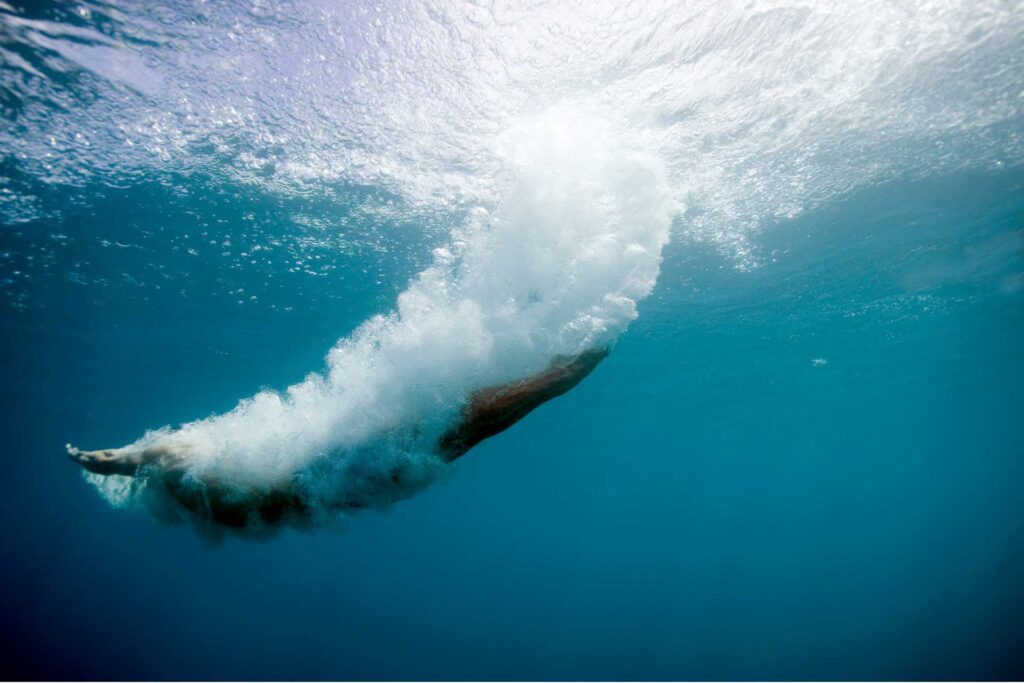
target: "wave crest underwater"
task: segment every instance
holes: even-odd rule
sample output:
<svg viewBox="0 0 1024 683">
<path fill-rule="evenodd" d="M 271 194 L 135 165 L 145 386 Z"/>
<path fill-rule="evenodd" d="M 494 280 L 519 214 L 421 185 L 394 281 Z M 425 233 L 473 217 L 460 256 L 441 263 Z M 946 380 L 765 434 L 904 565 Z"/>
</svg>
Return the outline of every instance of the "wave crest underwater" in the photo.
<svg viewBox="0 0 1024 683">
<path fill-rule="evenodd" d="M 509 189 L 492 213 L 479 206 L 455 232 L 449 244 L 434 251 L 434 260 L 399 297 L 395 312 L 369 319 L 328 353 L 326 373 L 314 374 L 283 392 L 264 390 L 226 414 L 149 432 L 127 448 L 138 450 L 166 446 L 187 451 L 185 482 L 201 489 L 210 481 L 240 498 L 286 488 L 299 494 L 305 507 L 334 516 L 339 507 L 384 507 L 417 491 L 446 468 L 435 446 L 474 391 L 537 374 L 555 358 L 610 346 L 637 314 L 636 305 L 653 290 L 673 217 L 680 209 L 671 196 L 663 167 L 654 156 L 641 152 L 639 141 L 584 111 L 560 108 L 514 123 L 495 143 L 508 165 Z M 161 487 L 151 485 L 164 474 L 143 469 L 140 477 L 86 475 L 115 505 L 142 503 L 175 517 Z"/>
</svg>

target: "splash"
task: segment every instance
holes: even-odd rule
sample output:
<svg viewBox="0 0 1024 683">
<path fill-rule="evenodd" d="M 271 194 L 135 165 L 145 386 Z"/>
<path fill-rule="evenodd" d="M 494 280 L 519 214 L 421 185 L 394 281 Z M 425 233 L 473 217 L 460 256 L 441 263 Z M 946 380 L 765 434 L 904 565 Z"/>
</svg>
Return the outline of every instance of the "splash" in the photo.
<svg viewBox="0 0 1024 683">
<path fill-rule="evenodd" d="M 330 510 L 344 505 L 385 506 L 418 490 L 444 470 L 435 445 L 472 391 L 540 372 L 555 357 L 610 345 L 636 316 L 636 304 L 652 291 L 676 206 L 668 190 L 664 169 L 655 157 L 637 150 L 639 142 L 583 109 L 557 109 L 515 123 L 494 144 L 507 165 L 508 189 L 493 213 L 478 207 L 398 300 L 394 313 L 371 318 L 329 352 L 326 372 L 313 374 L 282 392 L 263 391 L 220 416 L 149 432 L 131 447 L 169 446 L 188 450 L 187 475 L 196 483 L 213 480 L 243 495 L 297 485 L 306 505 Z M 147 478 L 89 477 L 113 503 L 127 504 L 147 495 Z"/>
<path fill-rule="evenodd" d="M 709 242 L 741 268 L 757 268 L 755 233 L 855 190 L 887 180 L 1024 164 L 1024 12 L 1001 0 L 811 4 L 781 0 L 746 2 L 388 2 L 285 1 L 80 3 L 66 9 L 16 10 L 0 1 L 0 51 L 5 126 L 0 128 L 0 214 L 7 224 L 47 220 L 45 196 L 50 189 L 201 179 L 216 187 L 254 186 L 275 197 L 332 198 L 336 188 L 369 187 L 402 201 L 359 209 L 373 218 L 372 238 L 385 245 L 408 239 L 394 227 L 422 216 L 455 229 L 388 315 L 371 319 L 330 351 L 326 369 L 281 393 L 261 392 L 228 414 L 147 435 L 139 443 L 175 442 L 192 448 L 194 476 L 216 476 L 244 490 L 298 477 L 313 501 L 357 492 L 382 505 L 437 476 L 428 448 L 472 390 L 538 371 L 554 356 L 609 341 L 624 329 L 653 285 L 673 214 L 675 239 Z M 13 276 L 0 280 L 3 286 L 55 277 L 36 241 L 26 239 L 3 250 Z M 231 268 L 253 268 L 252 252 L 276 249 L 309 220 L 298 215 L 281 233 L 256 236 L 241 256 L 224 247 Z M 402 465 L 413 483 L 396 492 L 375 482 L 388 463 Z M 195 246 L 173 229 L 158 237 L 183 252 Z M 298 248 L 293 267 L 304 268 L 322 241 Z M 80 258 L 71 277 L 88 284 L 90 259 Z M 64 245 L 78 238 L 69 225 L 50 236 Z M 324 220 L 323 231 L 351 232 L 352 224 Z M 187 276 L 164 275 L 163 292 L 179 287 Z M 209 245 L 230 242 L 205 225 Z"/>
</svg>

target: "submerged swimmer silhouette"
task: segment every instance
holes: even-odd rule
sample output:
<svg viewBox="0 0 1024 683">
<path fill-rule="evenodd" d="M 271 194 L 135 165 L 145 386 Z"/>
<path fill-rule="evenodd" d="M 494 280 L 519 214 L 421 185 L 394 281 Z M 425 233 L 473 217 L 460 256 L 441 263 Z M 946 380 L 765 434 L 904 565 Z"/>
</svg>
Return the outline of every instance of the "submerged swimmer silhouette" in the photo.
<svg viewBox="0 0 1024 683">
<path fill-rule="evenodd" d="M 256 491 L 243 496 L 213 479 L 203 479 L 200 486 L 185 479 L 190 451 L 177 446 L 129 447 L 91 451 L 83 451 L 68 445 L 69 457 L 94 474 L 134 476 L 144 469 L 161 475 L 150 480 L 160 482 L 168 495 L 198 519 L 233 528 L 243 528 L 254 524 L 299 523 L 311 516 L 314 507 L 288 484 L 273 489 Z M 575 387 L 609 354 L 608 348 L 592 349 L 571 357 L 557 356 L 545 371 L 524 379 L 476 391 L 468 399 L 456 424 L 441 436 L 436 445 L 438 456 L 446 462 L 454 461 L 482 441 L 509 428 L 537 407 Z M 341 510 L 365 507 L 359 500 L 344 500 L 328 506 Z M 390 475 L 396 484 L 401 473 L 395 472 Z"/>
</svg>

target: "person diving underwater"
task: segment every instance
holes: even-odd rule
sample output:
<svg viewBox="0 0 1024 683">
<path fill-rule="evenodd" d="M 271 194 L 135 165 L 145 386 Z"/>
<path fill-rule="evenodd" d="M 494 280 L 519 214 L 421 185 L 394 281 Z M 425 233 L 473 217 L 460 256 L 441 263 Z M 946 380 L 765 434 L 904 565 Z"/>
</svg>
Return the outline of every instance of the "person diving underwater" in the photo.
<svg viewBox="0 0 1024 683">
<path fill-rule="evenodd" d="M 323 504 L 312 505 L 292 482 L 285 482 L 271 488 L 251 490 L 244 495 L 210 477 L 194 481 L 194 475 L 187 476 L 190 453 L 188 447 L 161 445 L 145 447 L 128 446 L 120 448 L 83 451 L 68 444 L 67 451 L 71 459 L 95 475 L 108 476 L 146 477 L 148 482 L 161 487 L 167 498 L 196 520 L 235 529 L 261 525 L 291 524 L 300 526 L 311 518 L 316 508 L 323 509 Z M 479 443 L 508 429 L 536 408 L 574 388 L 609 354 L 609 348 L 595 348 L 576 355 L 555 357 L 547 369 L 538 374 L 515 381 L 478 390 L 470 395 L 454 424 L 436 442 L 436 456 L 448 464 L 461 457 Z M 329 507 L 342 511 L 367 507 L 363 501 L 343 498 L 330 503 Z M 388 475 L 397 485 L 401 473 L 396 471 Z"/>
</svg>

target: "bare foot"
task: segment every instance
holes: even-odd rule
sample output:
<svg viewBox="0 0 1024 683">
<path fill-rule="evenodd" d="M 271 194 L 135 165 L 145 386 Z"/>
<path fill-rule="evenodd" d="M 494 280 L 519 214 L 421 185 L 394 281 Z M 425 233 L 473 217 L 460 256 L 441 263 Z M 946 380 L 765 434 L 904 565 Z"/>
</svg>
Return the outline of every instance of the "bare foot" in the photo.
<svg viewBox="0 0 1024 683">
<path fill-rule="evenodd" d="M 128 447 L 90 451 L 83 451 L 67 443 L 67 452 L 70 458 L 91 472 L 104 475 L 116 474 L 134 476 L 142 466 L 154 464 L 168 470 L 173 469 L 181 463 L 185 451 L 179 446 L 155 446 L 144 449 Z"/>
</svg>

